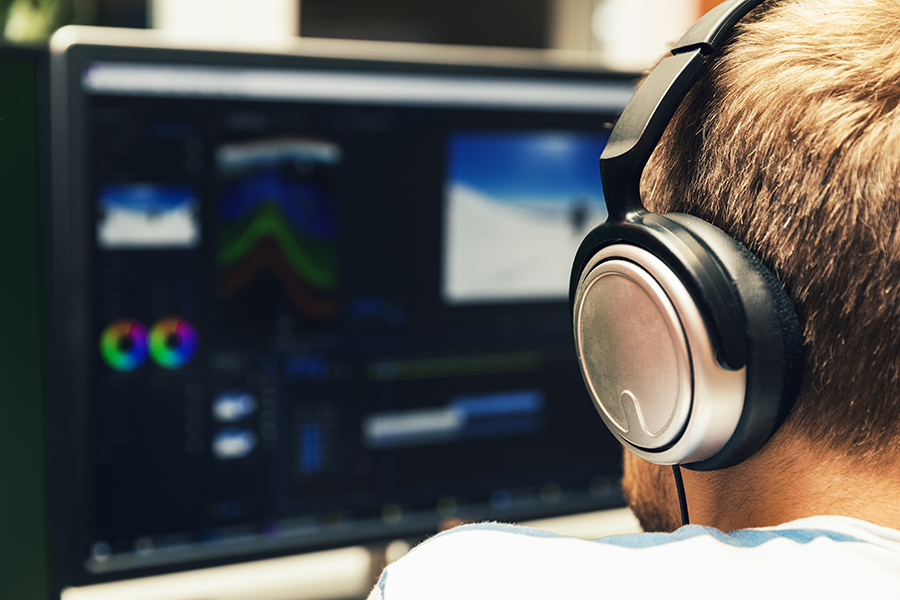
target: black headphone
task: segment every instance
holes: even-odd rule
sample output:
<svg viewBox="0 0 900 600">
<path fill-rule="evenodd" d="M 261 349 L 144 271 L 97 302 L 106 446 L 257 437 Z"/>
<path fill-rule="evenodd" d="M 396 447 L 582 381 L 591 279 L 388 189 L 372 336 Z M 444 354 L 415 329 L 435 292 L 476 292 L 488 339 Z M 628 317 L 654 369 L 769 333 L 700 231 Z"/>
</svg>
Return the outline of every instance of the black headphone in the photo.
<svg viewBox="0 0 900 600">
<path fill-rule="evenodd" d="M 715 8 L 695 23 L 643 82 L 619 118 L 600 160 L 601 179 L 610 217 L 587 235 L 579 248 L 572 271 L 570 297 L 577 351 L 583 377 L 600 415 L 615 436 L 631 451 L 650 462 L 707 471 L 731 466 L 747 458 L 768 440 L 789 413 L 799 388 L 803 357 L 801 327 L 791 300 L 773 273 L 743 245 L 706 221 L 684 214 L 654 214 L 644 208 L 639 192 L 640 177 L 651 154 L 680 103 L 707 68 L 707 59 L 722 46 L 736 23 L 764 0 L 730 0 Z"/>
</svg>

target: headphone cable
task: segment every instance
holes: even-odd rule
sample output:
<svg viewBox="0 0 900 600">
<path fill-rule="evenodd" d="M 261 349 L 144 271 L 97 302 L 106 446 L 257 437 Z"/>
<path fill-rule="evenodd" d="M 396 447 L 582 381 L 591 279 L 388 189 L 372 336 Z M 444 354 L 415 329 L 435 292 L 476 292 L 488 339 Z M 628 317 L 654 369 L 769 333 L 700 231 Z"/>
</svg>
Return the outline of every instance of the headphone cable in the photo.
<svg viewBox="0 0 900 600">
<path fill-rule="evenodd" d="M 676 464 L 672 466 L 676 485 L 677 493 L 681 515 L 682 526 L 690 524 L 687 504 L 682 476 L 680 466 Z"/>
</svg>

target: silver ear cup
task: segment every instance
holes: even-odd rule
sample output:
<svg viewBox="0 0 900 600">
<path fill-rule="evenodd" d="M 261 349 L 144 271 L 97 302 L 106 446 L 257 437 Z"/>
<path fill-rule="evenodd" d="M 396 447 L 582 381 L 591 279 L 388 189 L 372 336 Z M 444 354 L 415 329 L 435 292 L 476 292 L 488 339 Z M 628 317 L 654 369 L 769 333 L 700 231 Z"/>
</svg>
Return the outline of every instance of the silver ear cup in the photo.
<svg viewBox="0 0 900 600">
<path fill-rule="evenodd" d="M 644 269 L 627 260 L 611 259 L 596 265 L 585 282 L 579 309 L 581 313 L 579 349 L 587 384 L 605 421 L 632 445 L 649 450 L 658 450 L 672 444 L 682 433 L 690 412 L 692 391 L 690 356 L 682 327 L 676 311 L 662 288 Z"/>
<path fill-rule="evenodd" d="M 735 431 L 742 412 L 746 385 L 746 370 L 732 371 L 721 367 L 716 360 L 702 317 L 689 292 L 674 273 L 658 258 L 646 250 L 625 243 L 604 248 L 590 260 L 583 271 L 576 293 L 574 311 L 576 345 L 583 375 L 597 409 L 610 430 L 631 450 L 647 460 L 661 464 L 679 464 L 705 460 L 721 450 Z"/>
</svg>

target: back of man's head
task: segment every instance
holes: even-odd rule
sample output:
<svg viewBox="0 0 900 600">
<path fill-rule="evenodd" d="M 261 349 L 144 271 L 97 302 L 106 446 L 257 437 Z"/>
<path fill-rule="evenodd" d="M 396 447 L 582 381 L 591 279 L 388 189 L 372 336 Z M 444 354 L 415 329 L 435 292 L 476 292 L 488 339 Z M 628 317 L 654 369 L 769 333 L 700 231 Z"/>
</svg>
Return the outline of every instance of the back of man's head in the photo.
<svg viewBox="0 0 900 600">
<path fill-rule="evenodd" d="M 642 182 L 648 210 L 689 213 L 708 220 L 748 246 L 775 271 L 793 299 L 803 324 L 806 356 L 802 391 L 782 433 L 808 441 L 812 446 L 848 457 L 853 462 L 877 470 L 900 458 L 900 152 L 900 0 L 781 0 L 763 4 L 738 24 L 735 37 L 686 99 L 656 150 Z"/>
</svg>

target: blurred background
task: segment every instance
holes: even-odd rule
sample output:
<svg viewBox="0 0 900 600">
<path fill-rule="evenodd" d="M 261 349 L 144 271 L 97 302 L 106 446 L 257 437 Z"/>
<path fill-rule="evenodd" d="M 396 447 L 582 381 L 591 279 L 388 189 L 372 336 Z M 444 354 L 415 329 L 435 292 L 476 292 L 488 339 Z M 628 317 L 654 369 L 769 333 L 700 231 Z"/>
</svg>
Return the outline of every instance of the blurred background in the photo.
<svg viewBox="0 0 900 600">
<path fill-rule="evenodd" d="M 17 42 L 40 42 L 64 24 L 79 24 L 136 28 L 158 28 L 189 36 L 272 40 L 276 36 L 295 36 L 566 50 L 593 53 L 600 64 L 616 70 L 639 71 L 648 68 L 695 19 L 721 0 L 456 0 L 452 2 L 409 0 L 1 0 L 0 5 L 0 25 L 5 39 Z"/>
</svg>

